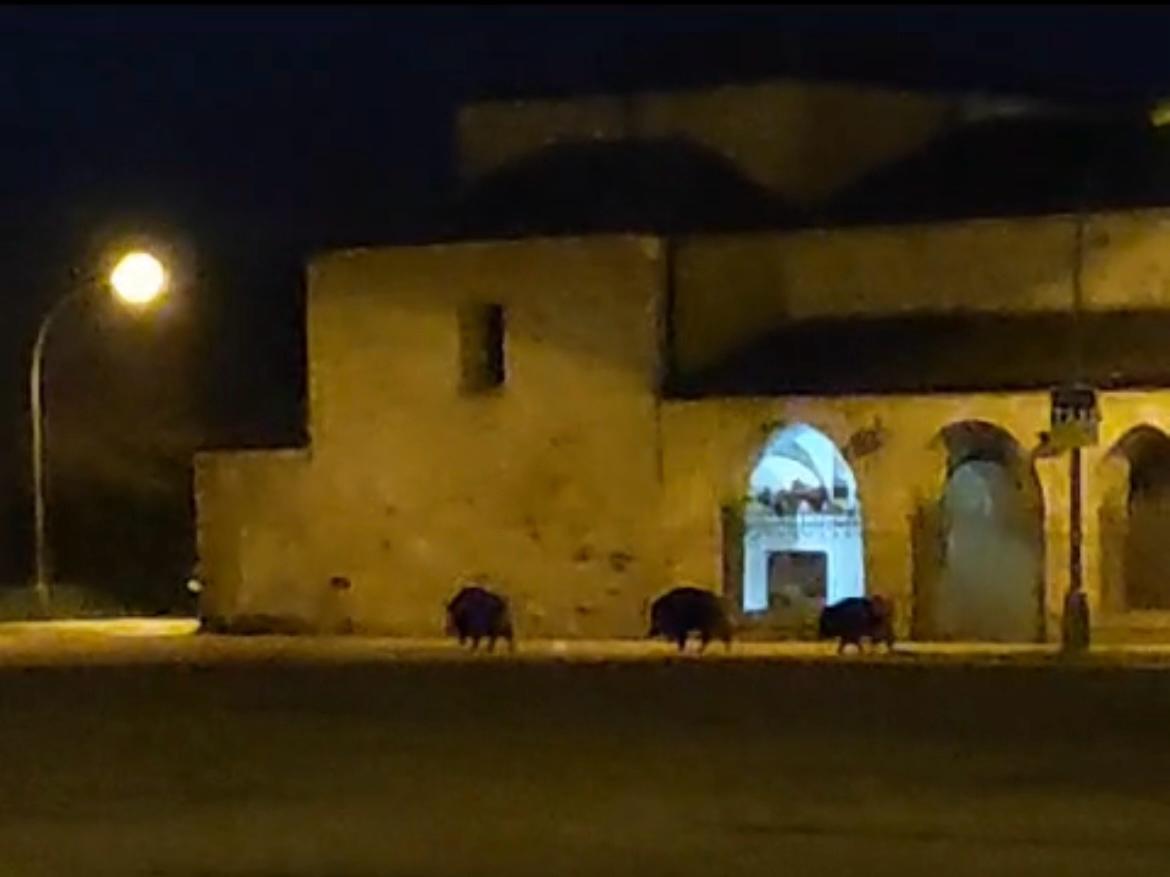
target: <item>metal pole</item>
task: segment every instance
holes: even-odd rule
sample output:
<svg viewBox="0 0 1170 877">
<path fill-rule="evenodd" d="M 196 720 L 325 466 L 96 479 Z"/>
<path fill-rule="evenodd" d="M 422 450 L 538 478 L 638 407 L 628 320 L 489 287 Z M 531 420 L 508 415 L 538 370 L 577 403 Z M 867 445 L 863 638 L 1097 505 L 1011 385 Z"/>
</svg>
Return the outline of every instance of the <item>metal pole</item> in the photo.
<svg viewBox="0 0 1170 877">
<path fill-rule="evenodd" d="M 1082 453 L 1080 447 L 1074 447 L 1070 455 L 1070 547 L 1069 566 L 1070 578 L 1069 587 L 1070 593 L 1080 593 L 1083 588 L 1082 559 Z"/>
<path fill-rule="evenodd" d="M 49 332 L 57 317 L 67 305 L 79 297 L 85 290 L 79 289 L 61 298 L 46 315 L 40 325 L 33 348 L 29 379 L 32 465 L 34 504 L 34 577 L 33 586 L 39 609 L 44 616 L 49 617 L 51 606 L 51 573 L 47 534 L 47 510 L 44 397 L 44 355 Z"/>
<path fill-rule="evenodd" d="M 1069 589 L 1065 597 L 1062 618 L 1061 648 L 1066 655 L 1084 654 L 1089 648 L 1091 635 L 1089 609 L 1082 582 L 1082 497 L 1081 448 L 1074 448 L 1070 454 L 1070 547 L 1069 566 L 1070 576 Z"/>
<path fill-rule="evenodd" d="M 1072 449 L 1070 457 L 1070 593 L 1079 594 L 1082 589 L 1082 456 L 1081 449 L 1078 445 Z M 1075 233 L 1075 250 L 1073 270 L 1073 324 L 1072 328 L 1074 351 L 1073 371 L 1075 380 L 1080 381 L 1083 374 L 1083 356 L 1081 330 L 1081 321 L 1083 306 L 1083 273 L 1085 226 L 1085 214 L 1083 209 L 1078 212 Z"/>
<path fill-rule="evenodd" d="M 1083 589 L 1082 528 L 1082 454 L 1079 445 L 1071 448 L 1069 477 L 1070 485 L 1069 510 L 1070 533 L 1069 544 L 1069 587 L 1065 596 L 1062 617 L 1062 650 L 1067 654 L 1083 653 L 1089 648 L 1090 628 L 1088 605 Z M 1073 325 L 1072 329 L 1074 378 L 1079 381 L 1082 375 L 1081 314 L 1083 303 L 1083 267 L 1085 223 L 1084 210 L 1079 210 L 1077 216 L 1073 273 Z"/>
<path fill-rule="evenodd" d="M 43 412 L 43 364 L 45 341 L 50 321 L 47 317 L 40 326 L 33 350 L 30 380 L 33 491 L 34 497 L 34 576 L 33 586 L 39 609 L 46 617 L 49 613 L 50 596 L 45 526 L 46 518 L 46 505 L 44 491 L 44 435 Z"/>
</svg>

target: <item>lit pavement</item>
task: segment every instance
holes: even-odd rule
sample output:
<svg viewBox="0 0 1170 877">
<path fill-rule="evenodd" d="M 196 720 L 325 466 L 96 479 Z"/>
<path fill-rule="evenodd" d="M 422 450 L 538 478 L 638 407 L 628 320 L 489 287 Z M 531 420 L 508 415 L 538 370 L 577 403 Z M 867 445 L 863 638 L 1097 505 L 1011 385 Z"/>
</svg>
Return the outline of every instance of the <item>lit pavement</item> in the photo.
<svg viewBox="0 0 1170 877">
<path fill-rule="evenodd" d="M 114 619 L 0 623 L 0 666 L 84 665 L 149 663 L 221 663 L 321 662 L 484 661 L 604 663 L 678 660 L 677 648 L 662 641 L 632 640 L 522 640 L 511 654 L 502 642 L 493 656 L 458 648 L 450 639 L 355 637 L 263 636 L 232 637 L 196 635 L 197 622 L 190 619 Z M 767 662 L 964 664 L 1063 665 L 1056 646 L 977 643 L 899 643 L 893 656 L 880 649 L 860 655 L 851 649 L 844 657 L 838 656 L 835 644 L 811 642 L 764 642 L 736 641 L 730 650 L 714 642 L 700 659 L 693 642 L 682 660 Z M 1077 663 L 1104 666 L 1119 664 L 1129 667 L 1170 667 L 1170 644 L 1160 645 L 1095 646 L 1090 659 Z"/>
<path fill-rule="evenodd" d="M 469 656 L 440 641 L 198 637 L 175 623 L 122 622 L 0 626 L 0 875 L 27 875 L 342 875 L 630 874 L 969 875 L 1159 874 L 1170 866 L 1170 672 L 1170 651 L 1119 651 L 1067 666 L 1042 649 L 910 648 L 904 656 L 836 659 L 824 645 L 746 645 L 679 660 L 668 647 L 638 643 L 523 643 L 515 655 Z"/>
</svg>

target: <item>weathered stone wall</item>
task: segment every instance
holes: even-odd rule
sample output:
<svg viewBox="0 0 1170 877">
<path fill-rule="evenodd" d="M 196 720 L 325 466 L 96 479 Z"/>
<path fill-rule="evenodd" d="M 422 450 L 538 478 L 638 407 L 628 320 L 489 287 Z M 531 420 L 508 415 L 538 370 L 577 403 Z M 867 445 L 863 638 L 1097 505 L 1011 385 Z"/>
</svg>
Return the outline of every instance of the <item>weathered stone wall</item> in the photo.
<svg viewBox="0 0 1170 877">
<path fill-rule="evenodd" d="M 694 581 L 731 592 L 735 584 L 726 582 L 723 507 L 734 506 L 745 494 L 748 477 L 765 442 L 775 429 L 791 423 L 808 423 L 834 440 L 846 455 L 857 479 L 862 507 L 867 579 L 870 590 L 895 598 L 902 635 L 909 633 L 915 595 L 914 515 L 921 506 L 939 500 L 946 481 L 946 453 L 939 436 L 946 426 L 966 421 L 984 421 L 1004 429 L 1028 453 L 1036 449 L 1038 432 L 1048 428 L 1048 395 L 1030 394 L 719 400 L 668 403 L 664 411 L 665 458 L 664 551 L 669 579 Z M 1131 612 L 1102 600 L 1102 546 L 1098 515 L 1111 482 L 1106 462 L 1110 450 L 1127 431 L 1143 423 L 1170 432 L 1170 391 L 1107 393 L 1100 399 L 1103 419 L 1100 445 L 1083 452 L 1084 581 L 1099 635 L 1109 640 L 1170 633 L 1170 613 Z M 1047 637 L 1058 637 L 1060 606 L 1069 581 L 1069 469 L 1067 456 L 1033 460 L 1044 499 L 1044 606 Z"/>
<path fill-rule="evenodd" d="M 678 137 L 707 148 L 734 164 L 745 176 L 796 204 L 814 204 L 862 177 L 866 173 L 910 153 L 940 134 L 953 120 L 957 106 L 943 99 L 873 88 L 785 81 L 752 85 L 731 85 L 697 91 L 542 100 L 486 102 L 469 105 L 458 114 L 457 131 L 461 175 L 471 180 L 551 144 Z"/>
<path fill-rule="evenodd" d="M 195 458 L 195 497 L 198 511 L 197 526 L 198 577 L 204 583 L 200 614 L 213 619 L 264 613 L 309 619 L 316 616 L 316 607 L 308 604 L 325 589 L 311 590 L 308 585 L 321 578 L 314 568 L 320 559 L 314 545 L 313 503 L 307 489 L 312 457 L 308 451 L 272 450 L 204 453 Z"/>
<path fill-rule="evenodd" d="M 464 576 L 486 575 L 514 595 L 522 635 L 592 636 L 638 634 L 644 600 L 671 582 L 687 579 L 718 587 L 725 581 L 722 507 L 738 498 L 770 424 L 804 420 L 844 447 L 857 477 L 864 511 L 868 581 L 899 600 L 903 630 L 909 626 L 916 570 L 912 515 L 942 492 L 946 457 L 938 432 L 952 422 L 981 419 L 1002 427 L 1027 451 L 1049 420 L 1045 393 L 731 400 L 660 401 L 668 278 L 664 249 L 656 239 L 602 237 L 345 251 L 316 260 L 309 271 L 310 451 L 202 455 L 197 462 L 200 553 L 208 586 L 204 612 L 219 615 L 292 615 L 325 629 L 347 616 L 361 628 L 397 633 L 438 634 L 443 600 Z M 1069 307 L 1075 226 L 1069 217 L 1045 219 L 687 241 L 680 249 L 673 294 L 677 351 L 686 364 L 706 361 L 784 319 L 976 308 L 1016 313 Z M 1163 307 L 1170 300 L 1166 214 L 1091 216 L 1086 236 L 1085 305 L 1090 310 Z M 1102 446 L 1085 452 L 1085 576 L 1102 637 L 1160 636 L 1170 628 L 1163 613 L 1133 613 L 1102 596 L 1109 558 L 1102 559 L 1099 506 L 1118 476 L 1105 454 L 1128 429 L 1143 423 L 1170 430 L 1170 392 L 1105 393 Z M 460 389 L 458 309 L 471 301 L 505 307 L 507 381 L 499 391 L 470 396 Z M 1050 637 L 1067 583 L 1068 461 L 1042 458 L 1034 464 L 1047 511 L 1044 600 Z M 327 587 L 331 576 L 349 577 L 353 587 L 341 596 Z"/>
<path fill-rule="evenodd" d="M 1076 251 L 1076 216 L 1053 216 L 1036 218 L 970 221 L 931 225 L 710 236 L 687 239 L 676 246 L 674 331 L 676 363 L 683 369 L 702 368 L 739 349 L 783 323 L 804 320 L 972 312 L 1017 315 L 1071 311 L 1073 303 L 1073 268 Z M 1162 211 L 1088 215 L 1084 233 L 1083 308 L 1097 312 L 1170 308 L 1170 213 Z"/>
<path fill-rule="evenodd" d="M 309 278 L 311 454 L 300 490 L 276 483 L 275 470 L 263 457 L 209 457 L 200 461 L 202 543 L 210 586 L 208 604 L 230 612 L 321 614 L 315 602 L 335 574 L 351 579 L 346 605 L 358 627 L 394 633 L 439 634 L 443 603 L 463 577 L 484 576 L 512 594 L 522 635 L 634 634 L 641 626 L 641 603 L 662 581 L 656 536 L 659 477 L 658 389 L 662 341 L 660 309 L 664 270 L 660 245 L 651 239 L 629 237 L 346 251 L 313 262 Z M 460 389 L 458 309 L 468 302 L 497 303 L 505 307 L 507 383 L 497 391 L 469 396 Z"/>
</svg>

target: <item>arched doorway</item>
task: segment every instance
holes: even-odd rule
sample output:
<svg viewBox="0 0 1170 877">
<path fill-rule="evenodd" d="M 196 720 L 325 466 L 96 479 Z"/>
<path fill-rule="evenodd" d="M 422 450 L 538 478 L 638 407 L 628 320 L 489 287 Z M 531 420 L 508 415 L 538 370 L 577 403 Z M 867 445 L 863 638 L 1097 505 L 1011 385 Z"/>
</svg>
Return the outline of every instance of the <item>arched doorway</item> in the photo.
<svg viewBox="0 0 1170 877">
<path fill-rule="evenodd" d="M 1116 611 L 1170 610 L 1170 437 L 1155 427 L 1143 425 L 1131 430 L 1116 443 L 1107 456 L 1102 471 L 1104 489 L 1100 511 L 1101 558 L 1103 583 L 1102 596 L 1106 608 Z"/>
<path fill-rule="evenodd" d="M 767 618 L 778 627 L 807 624 L 826 602 L 865 594 L 865 586 L 860 504 L 854 475 L 836 445 L 823 434 L 806 424 L 794 424 L 772 434 L 749 477 L 747 504 L 743 520 L 742 610 L 748 614 Z"/>
<path fill-rule="evenodd" d="M 926 580 L 929 593 L 919 595 L 925 617 L 919 626 L 920 634 L 933 639 L 1014 642 L 1034 641 L 1043 637 L 1043 590 L 1044 574 L 1043 497 L 1030 458 L 1009 434 L 995 425 L 975 420 L 949 426 L 939 435 L 947 453 L 946 475 L 934 520 L 938 530 L 938 567 Z"/>
</svg>

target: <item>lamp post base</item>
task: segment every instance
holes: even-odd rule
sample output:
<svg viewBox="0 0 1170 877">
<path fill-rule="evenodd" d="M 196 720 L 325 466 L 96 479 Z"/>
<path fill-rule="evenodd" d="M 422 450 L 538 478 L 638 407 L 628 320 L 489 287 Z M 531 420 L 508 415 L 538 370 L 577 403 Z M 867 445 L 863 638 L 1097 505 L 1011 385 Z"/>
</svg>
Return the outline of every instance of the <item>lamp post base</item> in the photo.
<svg viewBox="0 0 1170 877">
<path fill-rule="evenodd" d="M 1084 592 L 1078 589 L 1069 591 L 1065 597 L 1062 616 L 1062 625 L 1061 652 L 1067 655 L 1086 653 L 1090 648 L 1090 616 L 1088 602 Z"/>
</svg>

